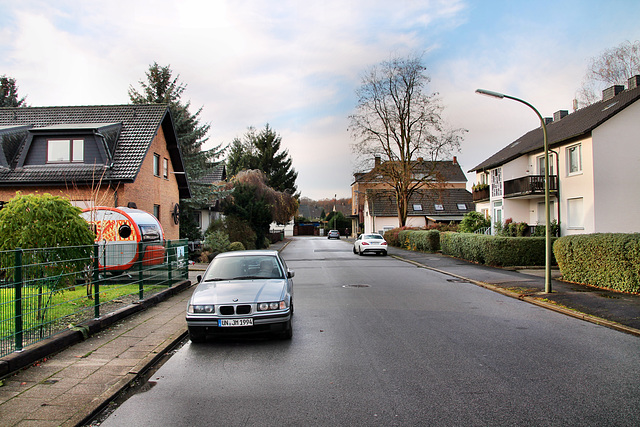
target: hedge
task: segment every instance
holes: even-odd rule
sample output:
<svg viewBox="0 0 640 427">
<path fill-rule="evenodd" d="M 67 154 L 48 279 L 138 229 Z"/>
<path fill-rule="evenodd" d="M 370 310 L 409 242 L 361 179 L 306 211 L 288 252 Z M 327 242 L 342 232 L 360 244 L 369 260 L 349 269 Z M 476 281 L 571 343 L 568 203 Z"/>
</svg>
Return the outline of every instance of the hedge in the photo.
<svg viewBox="0 0 640 427">
<path fill-rule="evenodd" d="M 443 254 L 452 256 L 483 264 L 494 266 L 545 266 L 545 238 L 529 237 L 504 237 L 479 234 L 446 232 L 440 234 L 440 246 Z M 552 264 L 556 263 L 552 254 Z"/>
<path fill-rule="evenodd" d="M 437 252 L 440 248 L 440 232 L 437 230 L 408 230 L 399 232 L 400 240 L 405 242 L 404 248 L 416 251 L 429 252 Z"/>
<path fill-rule="evenodd" d="M 558 239 L 553 247 L 563 278 L 569 281 L 626 292 L 640 293 L 640 234 L 604 233 L 580 235 L 565 236 Z"/>
</svg>

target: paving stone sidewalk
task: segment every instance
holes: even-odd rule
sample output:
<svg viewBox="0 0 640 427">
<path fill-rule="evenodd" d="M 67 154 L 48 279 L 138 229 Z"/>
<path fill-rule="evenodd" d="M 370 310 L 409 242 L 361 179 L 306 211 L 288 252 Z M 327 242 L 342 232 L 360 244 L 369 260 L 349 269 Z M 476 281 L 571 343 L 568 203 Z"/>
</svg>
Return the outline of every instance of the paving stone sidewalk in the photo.
<svg viewBox="0 0 640 427">
<path fill-rule="evenodd" d="M 3 380 L 3 384 L 0 388 L 0 426 L 76 426 L 108 402 L 173 345 L 185 337 L 187 330 L 184 318 L 188 300 L 194 288 L 192 286 L 144 311 L 138 313 L 118 322 L 93 336 Z"/>
</svg>

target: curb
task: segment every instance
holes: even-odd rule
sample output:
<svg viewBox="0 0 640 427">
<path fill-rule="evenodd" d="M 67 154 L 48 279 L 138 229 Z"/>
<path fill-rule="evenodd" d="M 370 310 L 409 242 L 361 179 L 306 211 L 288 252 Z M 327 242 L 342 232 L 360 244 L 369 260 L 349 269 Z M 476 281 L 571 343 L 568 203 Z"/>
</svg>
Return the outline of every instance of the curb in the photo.
<svg viewBox="0 0 640 427">
<path fill-rule="evenodd" d="M 89 403 L 83 415 L 79 415 L 67 421 L 64 425 L 73 426 L 78 426 L 87 424 L 102 411 L 124 391 L 145 374 L 149 369 L 155 365 L 170 351 L 188 336 L 188 332 L 185 330 L 180 334 L 171 338 L 159 351 L 152 356 L 149 354 L 130 370 L 126 376 L 111 386 L 108 390 L 97 396 Z"/>
<path fill-rule="evenodd" d="M 66 330 L 51 337 L 31 345 L 19 352 L 12 353 L 0 359 L 0 378 L 3 378 L 46 357 L 59 352 L 66 348 L 85 340 L 85 334 L 92 335 L 135 313 L 142 311 L 183 291 L 192 285 L 189 279 L 179 283 L 135 304 L 129 305 L 99 318 L 84 322 L 79 325 L 81 330 Z"/>
<path fill-rule="evenodd" d="M 527 295 L 513 293 L 498 286 L 483 282 L 471 279 L 452 273 L 422 264 L 418 262 L 401 257 L 397 255 L 390 255 L 391 257 L 414 265 L 423 268 L 454 277 L 509 297 L 530 303 L 538 306 L 547 309 L 578 319 L 640 337 L 640 330 L 611 321 L 570 309 L 551 303 L 543 301 L 538 298 Z"/>
</svg>

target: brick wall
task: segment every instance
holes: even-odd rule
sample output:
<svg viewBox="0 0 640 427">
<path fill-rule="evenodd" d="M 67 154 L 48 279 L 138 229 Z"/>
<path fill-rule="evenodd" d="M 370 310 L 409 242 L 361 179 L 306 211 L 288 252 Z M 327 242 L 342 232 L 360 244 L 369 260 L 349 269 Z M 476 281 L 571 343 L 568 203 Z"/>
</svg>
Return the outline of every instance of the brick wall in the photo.
<svg viewBox="0 0 640 427">
<path fill-rule="evenodd" d="M 126 206 L 130 202 L 134 202 L 137 208 L 154 214 L 154 205 L 160 205 L 160 222 L 163 228 L 166 239 L 173 240 L 179 238 L 179 226 L 174 223 L 171 213 L 174 205 L 179 202 L 179 191 L 170 158 L 162 128 L 159 128 L 140 169 L 134 183 L 126 184 L 121 184 L 115 189 L 103 184 L 97 192 L 85 187 L 79 188 L 71 184 L 64 187 L 43 186 L 35 188 L 29 187 L 0 188 L 0 201 L 6 202 L 15 196 L 18 190 L 23 194 L 42 194 L 47 193 L 57 196 L 66 197 L 80 207 L 86 207 L 80 202 L 92 202 L 97 206 L 107 206 L 111 207 Z M 160 158 L 160 176 L 154 176 L 153 169 L 153 162 L 154 154 L 158 154 Z M 163 176 L 162 162 L 165 157 L 168 161 L 168 176 L 165 180 Z"/>
</svg>

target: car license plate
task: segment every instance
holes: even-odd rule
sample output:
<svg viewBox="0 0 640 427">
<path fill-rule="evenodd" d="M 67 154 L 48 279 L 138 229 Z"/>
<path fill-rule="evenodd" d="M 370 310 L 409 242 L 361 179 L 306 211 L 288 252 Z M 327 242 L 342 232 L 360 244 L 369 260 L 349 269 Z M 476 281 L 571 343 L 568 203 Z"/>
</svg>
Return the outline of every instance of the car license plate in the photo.
<svg viewBox="0 0 640 427">
<path fill-rule="evenodd" d="M 218 322 L 218 326 L 221 327 L 234 327 L 253 326 L 253 319 L 251 318 L 243 318 L 241 319 L 219 319 Z"/>
</svg>

